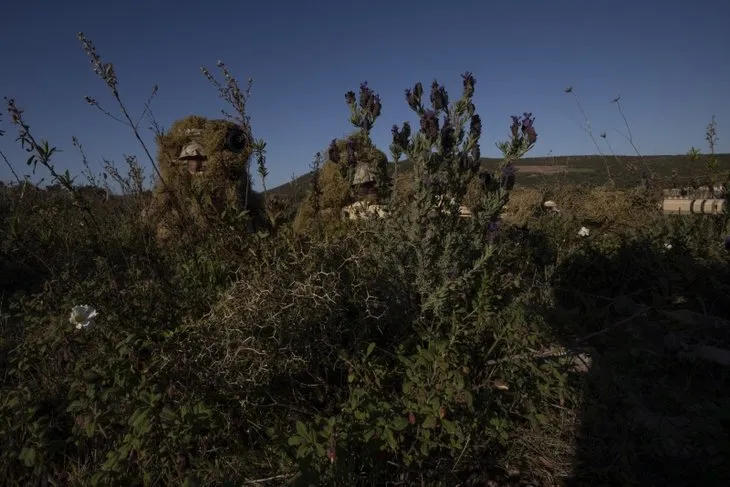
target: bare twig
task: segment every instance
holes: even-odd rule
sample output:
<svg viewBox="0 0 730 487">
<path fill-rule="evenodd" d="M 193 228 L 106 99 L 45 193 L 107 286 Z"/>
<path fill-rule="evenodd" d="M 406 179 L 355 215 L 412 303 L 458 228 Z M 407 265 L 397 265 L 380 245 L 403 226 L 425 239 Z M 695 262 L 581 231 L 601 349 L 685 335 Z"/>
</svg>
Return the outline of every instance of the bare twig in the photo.
<svg viewBox="0 0 730 487">
<path fill-rule="evenodd" d="M 254 485 L 261 484 L 269 482 L 276 480 L 284 479 L 288 479 L 294 477 L 294 474 L 283 474 L 260 479 L 256 479 L 246 480 L 245 479 L 244 484 L 250 485 Z"/>
<path fill-rule="evenodd" d="M 613 182 L 608 162 L 595 137 L 593 134 L 593 130 L 589 119 L 579 99 L 575 93 L 573 87 L 567 87 L 564 91 L 569 94 L 573 96 L 580 111 L 584 118 L 585 124 L 586 122 L 586 127 L 582 127 L 588 134 L 597 149 L 603 160 L 608 179 Z"/>
<path fill-rule="evenodd" d="M 0 152 L 0 156 L 4 161 L 8 167 L 18 183 L 21 184 L 22 182 L 21 180 L 15 171 L 12 165 L 5 155 L 1 150 Z"/>
<path fill-rule="evenodd" d="M 618 96 L 612 100 L 612 103 L 615 103 L 627 129 L 628 135 L 626 135 L 617 130 L 616 130 L 620 135 L 624 136 L 630 144 L 640 159 L 644 167 L 645 171 L 650 172 L 650 170 L 634 141 L 633 135 L 630 126 L 622 108 L 620 102 L 620 96 Z"/>
<path fill-rule="evenodd" d="M 454 472 L 465 452 L 469 444 L 471 437 L 469 436 L 466 441 L 464 446 L 459 456 L 455 462 L 453 467 L 451 471 Z"/>
</svg>

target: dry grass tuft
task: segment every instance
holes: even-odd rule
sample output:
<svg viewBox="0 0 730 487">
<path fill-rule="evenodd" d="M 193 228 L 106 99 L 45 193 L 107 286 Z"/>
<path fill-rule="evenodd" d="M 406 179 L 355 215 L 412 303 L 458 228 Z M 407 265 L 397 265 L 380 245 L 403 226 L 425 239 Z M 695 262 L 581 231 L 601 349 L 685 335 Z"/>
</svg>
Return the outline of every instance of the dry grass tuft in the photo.
<svg viewBox="0 0 730 487">
<path fill-rule="evenodd" d="M 569 187 L 564 186 L 545 190 L 530 188 L 517 188 L 510 195 L 508 206 L 503 217 L 507 222 L 521 226 L 548 210 L 542 206 L 547 199 L 554 201 L 562 216 L 579 220 L 586 224 L 599 226 L 605 229 L 631 229 L 646 226 L 647 221 L 653 221 L 660 218 L 661 214 L 652 195 L 635 190 L 620 190 L 603 187 L 588 188 L 584 187 Z"/>
</svg>

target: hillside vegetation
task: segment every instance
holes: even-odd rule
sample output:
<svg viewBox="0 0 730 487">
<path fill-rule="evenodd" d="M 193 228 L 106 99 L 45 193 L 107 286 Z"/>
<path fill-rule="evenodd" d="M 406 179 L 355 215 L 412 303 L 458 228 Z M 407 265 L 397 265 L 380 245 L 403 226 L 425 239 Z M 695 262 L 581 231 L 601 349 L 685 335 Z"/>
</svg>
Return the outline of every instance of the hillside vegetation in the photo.
<svg viewBox="0 0 730 487">
<path fill-rule="evenodd" d="M 357 140 L 333 141 L 327 155 L 317 154 L 311 180 L 289 198 L 269 192 L 226 200 L 222 212 L 204 198 L 195 202 L 200 225 L 171 227 L 163 241 L 146 212 L 158 194 L 144 193 L 140 162 L 128 158 L 128 171 L 106 165 L 103 177 L 81 188 L 54 167 L 54 146 L 42 140 L 22 111 L 22 101 L 8 100 L 8 131 L 30 149 L 31 163 L 57 186 L 43 190 L 23 181 L 0 188 L 0 477 L 5 485 L 200 485 L 491 485 L 725 485 L 730 475 L 730 242 L 727 216 L 666 217 L 658 211 L 659 186 L 577 184 L 557 177 L 529 187 L 519 165 L 542 165 L 525 157 L 540 141 L 532 114 L 504 118 L 511 135 L 499 146 L 504 158 L 486 163 L 480 158 L 481 119 L 472 101 L 477 81 L 466 72 L 459 87 L 413 85 L 404 100 L 419 119 L 418 129 L 406 123 L 393 127 L 393 145 L 376 149 L 369 135 L 381 112 L 380 96 L 366 84 L 344 95 Z M 389 148 L 393 160 L 407 159 L 417 171 L 403 171 L 392 185 L 382 173 L 376 190 L 388 209 L 388 217 L 346 221 L 324 208 L 354 199 L 347 180 L 364 157 L 378 162 Z M 231 107 L 242 134 L 255 133 L 246 115 L 247 93 L 221 62 L 222 80 L 202 70 Z M 78 35 L 96 73 L 127 113 L 112 64 L 104 63 L 89 40 Z M 727 182 L 710 137 L 709 153 L 696 164 L 698 181 Z M 165 196 L 183 223 L 192 205 L 182 194 L 195 174 L 179 173 L 181 183 Z M 244 147 L 262 178 L 267 174 L 265 143 L 249 136 Z M 594 158 L 565 158 L 565 166 L 601 172 Z M 235 146 L 215 139 L 208 148 L 229 156 Z M 616 157 L 629 182 L 641 170 Z M 674 158 L 646 158 L 667 172 Z M 107 179 L 123 188 L 123 196 L 108 196 Z M 459 217 L 459 205 L 468 200 L 472 218 Z M 149 158 L 156 175 L 163 161 Z"/>
<path fill-rule="evenodd" d="M 708 181 L 707 163 L 709 158 L 707 155 L 691 158 L 687 155 L 631 156 L 595 155 L 576 156 L 526 157 L 514 163 L 520 172 L 516 186 L 535 188 L 560 185 L 577 185 L 598 186 L 610 182 L 605 169 L 608 164 L 612 177 L 614 186 L 623 189 L 632 188 L 638 185 L 643 172 L 651 174 L 655 186 L 667 188 L 678 187 L 695 183 L 703 184 Z M 272 189 L 270 193 L 293 198 L 298 201 L 304 196 L 311 182 L 311 173 L 307 173 Z M 716 154 L 717 170 L 726 174 L 730 173 L 730 154 Z M 494 170 L 500 163 L 501 159 L 481 158 L 481 166 L 486 169 Z M 400 161 L 399 171 L 407 173 L 412 170 L 411 160 Z M 388 166 L 391 174 L 395 171 L 392 161 Z"/>
</svg>

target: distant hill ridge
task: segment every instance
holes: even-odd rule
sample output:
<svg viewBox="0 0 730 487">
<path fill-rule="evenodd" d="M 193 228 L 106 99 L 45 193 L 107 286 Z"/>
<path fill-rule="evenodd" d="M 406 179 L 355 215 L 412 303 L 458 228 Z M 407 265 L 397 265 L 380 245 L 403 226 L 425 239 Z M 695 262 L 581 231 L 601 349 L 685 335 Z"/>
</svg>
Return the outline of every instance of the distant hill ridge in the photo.
<svg viewBox="0 0 730 487">
<path fill-rule="evenodd" d="M 574 184 L 600 185 L 608 182 L 606 165 L 616 185 L 620 187 L 629 187 L 637 185 L 643 171 L 647 171 L 665 185 L 671 181 L 680 184 L 688 182 L 694 178 L 703 178 L 709 174 L 707 164 L 710 156 L 702 155 L 692 161 L 688 155 L 681 155 L 625 156 L 577 155 L 533 157 L 523 158 L 515 163 L 518 169 L 517 185 L 534 186 L 560 180 Z M 311 171 L 270 190 L 271 194 L 290 197 L 297 201 L 303 198 L 307 191 L 311 180 Z M 730 173 L 730 154 L 716 154 L 721 172 Z M 481 166 L 486 169 L 495 169 L 502 160 L 498 158 L 481 158 Z M 409 161 L 400 161 L 398 171 L 409 172 L 413 164 Z M 392 161 L 389 165 L 391 172 L 394 167 Z"/>
</svg>

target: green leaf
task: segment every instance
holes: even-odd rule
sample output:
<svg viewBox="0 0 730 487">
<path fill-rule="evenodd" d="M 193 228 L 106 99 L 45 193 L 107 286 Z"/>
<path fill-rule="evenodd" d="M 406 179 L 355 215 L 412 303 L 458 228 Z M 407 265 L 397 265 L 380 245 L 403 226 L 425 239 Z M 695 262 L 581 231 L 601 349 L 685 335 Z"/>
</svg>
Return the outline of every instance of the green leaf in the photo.
<svg viewBox="0 0 730 487">
<path fill-rule="evenodd" d="M 177 419 L 177 415 L 176 412 L 171 409 L 167 407 L 164 407 L 160 413 L 160 418 L 165 422 L 173 422 Z"/>
<path fill-rule="evenodd" d="M 451 421 L 444 419 L 442 419 L 441 423 L 445 431 L 449 434 L 453 435 L 456 431 L 456 424 Z"/>
<path fill-rule="evenodd" d="M 36 453 L 35 449 L 31 447 L 23 447 L 18 457 L 22 461 L 26 467 L 32 467 L 35 465 Z"/>
<path fill-rule="evenodd" d="M 421 442 L 420 449 L 420 451 L 421 455 L 426 456 L 428 456 L 429 452 L 429 443 L 425 442 Z"/>
<path fill-rule="evenodd" d="M 375 434 L 375 430 L 373 429 L 372 429 L 365 431 L 365 432 L 363 436 L 365 442 L 369 442 L 374 435 Z"/>
<path fill-rule="evenodd" d="M 366 352 L 366 357 L 370 356 L 372 353 L 376 345 L 373 341 L 372 343 L 369 344 L 369 345 Z"/>
<path fill-rule="evenodd" d="M 458 373 L 454 375 L 454 384 L 457 390 L 461 390 L 464 389 L 464 379 L 462 375 Z"/>
<path fill-rule="evenodd" d="M 326 456 L 326 451 L 323 445 L 319 443 L 318 442 L 315 446 L 316 450 L 318 456 L 322 457 Z"/>
<path fill-rule="evenodd" d="M 300 436 L 304 438 L 308 438 L 308 431 L 306 425 L 300 421 L 296 421 L 296 430 L 299 435 Z"/>
<path fill-rule="evenodd" d="M 84 430 L 87 437 L 91 438 L 93 435 L 95 430 L 95 426 L 96 426 L 94 421 L 88 421 L 85 426 L 85 430 Z"/>
<path fill-rule="evenodd" d="M 306 457 L 309 453 L 310 449 L 305 445 L 303 444 L 298 447 L 296 454 L 296 458 L 302 458 Z"/>
<path fill-rule="evenodd" d="M 467 391 L 463 391 L 462 393 L 465 401 L 468 407 L 471 409 L 473 408 L 473 397 L 471 393 Z"/>
<path fill-rule="evenodd" d="M 288 445 L 291 446 L 295 446 L 299 445 L 303 443 L 303 439 L 299 436 L 293 436 L 288 439 Z"/>
<path fill-rule="evenodd" d="M 75 400 L 66 408 L 66 412 L 74 412 L 78 411 L 82 409 L 82 404 L 80 400 Z"/>
<path fill-rule="evenodd" d="M 385 438 L 392 450 L 396 451 L 398 446 L 397 442 L 393 434 L 392 430 L 391 430 L 387 428 L 384 431 L 384 436 Z"/>
<path fill-rule="evenodd" d="M 108 452 L 106 460 L 101 467 L 102 471 L 112 471 L 116 469 L 119 463 L 119 457 L 118 453 L 114 452 Z"/>
<path fill-rule="evenodd" d="M 409 424 L 407 419 L 403 416 L 397 416 L 394 420 L 392 424 L 394 430 L 397 431 L 401 431 L 405 429 L 408 425 Z"/>
<path fill-rule="evenodd" d="M 426 429 L 434 429 L 437 423 L 437 420 L 435 416 L 427 416 L 423 422 L 422 427 Z"/>
<path fill-rule="evenodd" d="M 149 409 L 145 408 L 136 411 L 140 412 L 138 413 L 130 425 L 135 429 L 142 429 L 142 425 L 146 425 Z"/>
</svg>

